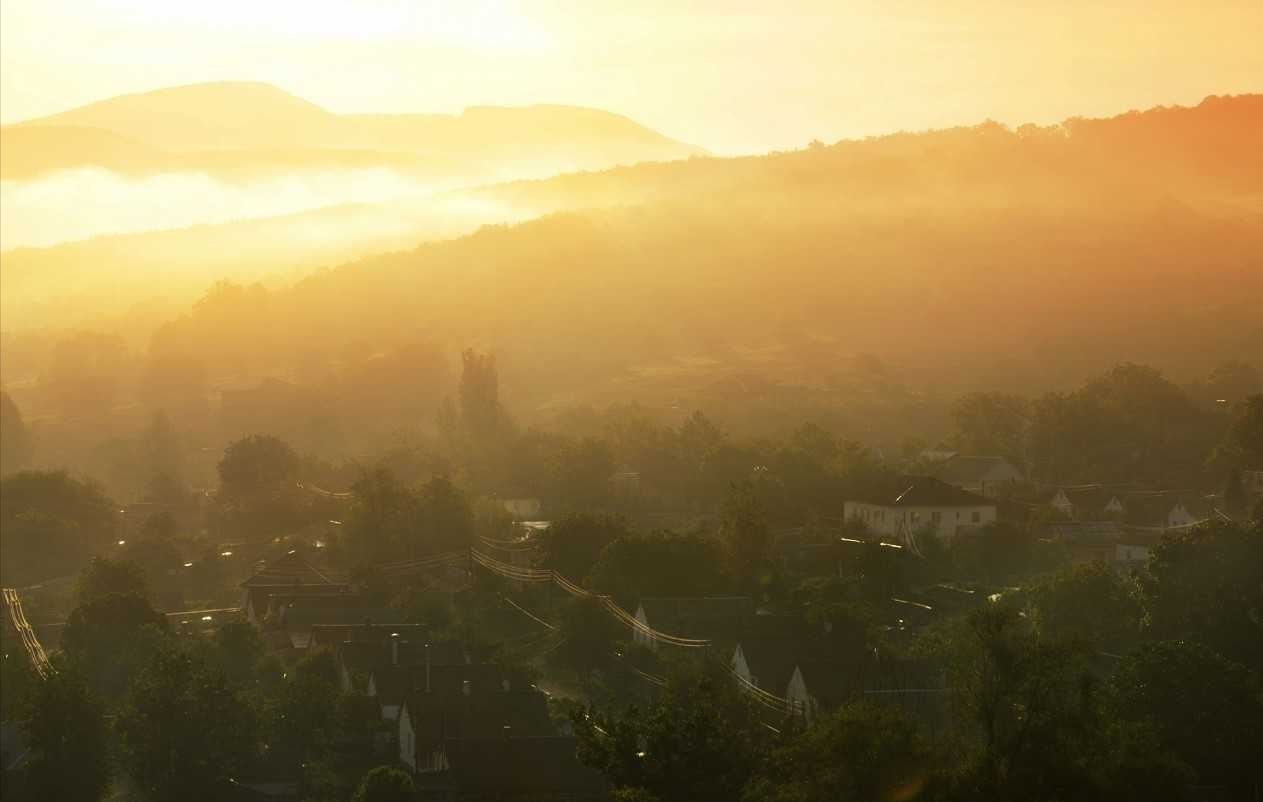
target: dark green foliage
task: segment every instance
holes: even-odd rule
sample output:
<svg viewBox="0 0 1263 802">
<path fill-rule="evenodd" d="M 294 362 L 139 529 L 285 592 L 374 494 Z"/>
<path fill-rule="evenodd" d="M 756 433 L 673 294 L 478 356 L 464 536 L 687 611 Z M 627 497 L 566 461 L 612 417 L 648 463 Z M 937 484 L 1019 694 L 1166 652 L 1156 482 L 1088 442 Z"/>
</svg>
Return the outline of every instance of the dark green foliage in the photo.
<svg viewBox="0 0 1263 802">
<path fill-rule="evenodd" d="M 1258 778 L 1260 737 L 1263 732 L 1263 688 L 1259 676 L 1196 643 L 1164 641 L 1146 645 L 1124 660 L 1111 680 L 1111 696 L 1118 717 L 1151 725 L 1156 732 L 1161 746 L 1179 757 L 1197 772 L 1199 783 L 1207 786 L 1227 785 L 1242 800 L 1263 787 Z"/>
<path fill-rule="evenodd" d="M 754 484 L 748 480 L 731 484 L 721 512 L 720 536 L 726 545 L 732 574 L 747 591 L 754 591 L 769 571 L 769 553 L 771 538 L 763 508 L 756 495 Z"/>
<path fill-rule="evenodd" d="M 608 665 L 613 658 L 616 641 L 625 631 L 611 616 L 599 599 L 592 597 L 581 597 L 565 600 L 560 609 L 560 626 L 565 642 L 552 653 L 555 662 L 577 673 L 581 678 L 587 676 L 594 670 Z"/>
<path fill-rule="evenodd" d="M 0 476 L 4 476 L 24 468 L 30 460 L 34 449 L 30 434 L 20 412 L 6 391 L 0 391 Z"/>
<path fill-rule="evenodd" d="M 1256 470 L 1263 469 L 1263 394 L 1253 394 L 1236 404 L 1232 421 L 1212 456 L 1213 460 L 1226 467 Z"/>
<path fill-rule="evenodd" d="M 73 478 L 64 471 L 23 471 L 0 479 L 0 575 L 6 585 L 26 585 L 43 580 L 74 573 L 94 554 L 114 544 L 116 529 L 116 505 L 106 497 L 98 486 L 90 481 Z"/>
<path fill-rule="evenodd" d="M 132 685 L 117 722 L 122 762 L 130 777 L 152 802 L 213 802 L 224 797 L 233 780 L 252 757 L 256 743 L 256 722 L 248 707 L 238 697 L 220 672 L 198 663 L 174 648 L 163 648 L 154 654 Z"/>
<path fill-rule="evenodd" d="M 67 655 L 88 678 L 94 690 L 106 700 L 115 700 L 121 696 L 137 672 L 161 646 L 168 631 L 166 618 L 154 609 L 144 597 L 134 594 L 109 593 L 94 598 L 71 612 L 62 635 L 62 645 Z"/>
<path fill-rule="evenodd" d="M 1143 612 L 1138 588 L 1134 581 L 1122 576 L 1103 562 L 1096 562 L 1063 570 L 1033 590 L 1031 596 L 1031 607 L 1039 628 L 1050 637 L 1081 637 L 1094 648 L 1117 652 L 1124 651 L 1135 644 L 1139 637 Z"/>
<path fill-rule="evenodd" d="M 580 741 L 578 755 L 583 762 L 600 770 L 627 799 L 656 799 L 662 802 L 731 802 L 738 799 L 758 762 L 770 744 L 771 733 L 761 725 L 751 703 L 724 673 L 692 671 L 670 677 L 662 699 L 645 710 L 630 709 L 621 715 L 600 715 L 593 711 L 576 713 L 571 720 Z"/>
<path fill-rule="evenodd" d="M 467 547 L 471 543 L 474 527 L 473 510 L 463 492 L 445 477 L 434 477 L 415 490 L 402 484 L 389 469 L 379 468 L 362 475 L 352 488 L 354 497 L 347 521 L 346 546 L 348 552 L 357 565 L 411 559 Z"/>
<path fill-rule="evenodd" d="M 918 798 L 933 771 L 928 747 L 924 744 L 915 723 L 894 708 L 856 702 L 828 716 L 766 756 L 764 767 L 748 786 L 742 799 L 746 802 L 866 802 L 877 800 Z"/>
<path fill-rule="evenodd" d="M 23 769 L 23 795 L 32 800 L 57 800 L 61 802 L 95 802 L 103 797 L 111 772 L 108 752 L 107 729 L 103 706 L 92 693 L 81 675 L 70 665 L 59 663 L 56 670 L 46 679 L 35 681 L 27 700 L 21 722 L 30 748 L 29 761 Z"/>
<path fill-rule="evenodd" d="M 1005 457 L 1014 465 L 1020 467 L 1026 464 L 1026 436 L 1031 414 L 1029 401 L 1021 397 L 995 392 L 975 392 L 961 397 L 952 407 L 955 430 L 952 440 L 953 446 L 963 454 L 978 455 L 997 455 Z"/>
<path fill-rule="evenodd" d="M 1143 586 L 1152 631 L 1157 638 L 1197 641 L 1256 672 L 1263 671 L 1263 521 L 1245 525 L 1217 521 L 1166 536 L 1154 551 Z"/>
<path fill-rule="evenodd" d="M 1152 367 L 1122 363 L 1070 395 L 1051 394 L 1035 402 L 1030 432 L 1029 452 L 1036 475 L 1046 481 L 1142 481 L 1158 486 L 1180 486 L 1199 478 L 1207 442 L 1213 440 L 1216 420 Z"/>
<path fill-rule="evenodd" d="M 90 603 L 101 597 L 112 594 L 140 596 L 147 599 L 150 594 L 144 571 L 137 563 L 130 560 L 117 560 L 99 557 L 92 560 L 80 575 L 75 590 L 76 605 L 81 607 Z"/>
<path fill-rule="evenodd" d="M 297 454 L 286 442 L 270 435 L 252 435 L 229 444 L 218 466 L 220 482 L 219 507 L 227 522 L 248 534 L 258 536 L 288 531 L 300 524 L 310 499 L 301 497 L 298 487 L 300 460 Z"/>
<path fill-rule="evenodd" d="M 390 766 L 379 766 L 368 772 L 355 793 L 352 802 L 412 802 L 414 789 L 411 777 L 400 769 Z"/>
<path fill-rule="evenodd" d="M 615 540 L 604 549 L 591 573 L 592 588 L 614 596 L 620 603 L 629 604 L 640 596 L 673 596 L 714 595 L 726 589 L 729 581 L 723 569 L 724 562 L 721 546 L 715 541 L 697 534 L 678 534 L 670 532 L 658 532 L 650 534 L 635 534 Z"/>
<path fill-rule="evenodd" d="M 612 542 L 629 534 L 627 526 L 623 520 L 613 516 L 580 513 L 565 517 L 553 524 L 538 535 L 539 555 L 538 563 L 541 567 L 554 570 L 575 582 L 582 582 L 589 574 L 604 548 Z"/>
</svg>

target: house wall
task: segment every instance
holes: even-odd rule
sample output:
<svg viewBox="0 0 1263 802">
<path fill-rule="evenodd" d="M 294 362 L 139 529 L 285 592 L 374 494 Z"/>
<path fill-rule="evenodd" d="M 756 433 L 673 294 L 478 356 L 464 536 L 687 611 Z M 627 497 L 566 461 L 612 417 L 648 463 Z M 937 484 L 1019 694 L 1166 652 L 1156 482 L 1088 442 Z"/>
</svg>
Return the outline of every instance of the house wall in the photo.
<svg viewBox="0 0 1263 802">
<path fill-rule="evenodd" d="M 416 762 L 416 752 L 415 735 L 406 705 L 399 717 L 399 753 L 400 761 L 410 767 L 415 773 L 417 769 Z"/>
<path fill-rule="evenodd" d="M 808 723 L 813 722 L 819 711 L 819 702 L 809 693 L 800 669 L 796 667 L 787 686 L 785 697 L 802 710 Z"/>
<path fill-rule="evenodd" d="M 922 531 L 927 525 L 934 524 L 934 533 L 941 539 L 949 539 L 955 536 L 959 527 L 983 525 L 996 521 L 996 506 L 984 505 L 957 507 L 891 507 L 863 502 L 847 502 L 843 505 L 846 519 L 858 519 L 876 534 L 901 537 L 908 532 Z"/>
<path fill-rule="evenodd" d="M 642 632 L 638 629 L 633 629 L 632 633 L 634 642 L 652 648 L 656 649 L 657 645 L 657 641 Z M 635 615 L 636 620 L 646 626 L 650 626 L 643 606 L 638 605 Z"/>
</svg>

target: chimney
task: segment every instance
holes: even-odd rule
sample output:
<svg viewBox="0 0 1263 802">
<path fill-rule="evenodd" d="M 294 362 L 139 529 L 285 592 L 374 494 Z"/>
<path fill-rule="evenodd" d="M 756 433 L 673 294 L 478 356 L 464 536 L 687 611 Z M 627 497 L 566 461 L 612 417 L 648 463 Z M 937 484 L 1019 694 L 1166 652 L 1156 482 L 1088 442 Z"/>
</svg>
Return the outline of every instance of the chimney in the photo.
<svg viewBox="0 0 1263 802">
<path fill-rule="evenodd" d="M 466 678 L 462 683 L 462 694 L 465 696 L 470 696 L 472 690 L 470 681 Z"/>
<path fill-rule="evenodd" d="M 427 641 L 425 645 L 425 690 L 427 694 L 431 692 L 430 671 L 430 645 Z"/>
<path fill-rule="evenodd" d="M 391 649 L 391 661 L 393 666 L 399 666 L 399 654 L 398 656 L 399 646 L 398 633 L 392 633 L 390 637 Z"/>
</svg>

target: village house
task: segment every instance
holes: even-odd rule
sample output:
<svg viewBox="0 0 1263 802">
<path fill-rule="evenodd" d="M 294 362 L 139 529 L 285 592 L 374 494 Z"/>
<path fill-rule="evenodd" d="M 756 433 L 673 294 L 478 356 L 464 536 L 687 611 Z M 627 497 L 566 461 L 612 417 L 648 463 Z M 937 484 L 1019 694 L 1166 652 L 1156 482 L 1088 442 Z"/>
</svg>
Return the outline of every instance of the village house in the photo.
<svg viewBox="0 0 1263 802">
<path fill-rule="evenodd" d="M 383 720 L 396 721 L 409 694 L 420 693 L 435 697 L 453 697 L 459 695 L 497 693 L 512 688 L 514 679 L 503 666 L 486 663 L 474 664 L 456 663 L 440 665 L 435 662 L 441 655 L 436 650 L 430 663 L 418 665 L 385 665 L 374 668 L 370 674 L 366 693 L 380 705 Z"/>
<path fill-rule="evenodd" d="M 342 688 L 346 692 L 355 688 L 366 692 L 372 674 L 390 667 L 421 668 L 428 662 L 433 666 L 467 665 L 470 660 L 462 642 L 453 640 L 430 642 L 428 628 L 416 624 L 390 627 L 358 627 L 347 630 L 341 627 L 323 626 L 313 628 L 312 645 L 332 645 Z M 334 642 L 334 637 L 342 637 L 340 641 Z"/>
<path fill-rule="evenodd" d="M 934 467 L 934 476 L 950 485 L 988 497 L 997 497 L 1014 488 L 1025 479 L 1021 471 L 1003 457 L 995 456 L 967 456 L 954 454 Z"/>
<path fill-rule="evenodd" d="M 997 519 L 996 501 L 948 484 L 937 478 L 925 476 L 903 476 L 884 489 L 865 498 L 844 501 L 844 516 L 847 521 L 856 521 L 877 536 L 890 538 L 910 545 L 916 535 L 925 532 L 949 541 L 962 531 L 992 523 Z"/>
<path fill-rule="evenodd" d="M 240 584 L 244 594 L 242 605 L 249 621 L 256 626 L 261 626 L 267 615 L 271 595 L 286 595 L 342 594 L 351 592 L 350 585 L 331 572 L 319 570 L 295 551 L 291 551 L 281 557 L 266 563 L 253 575 Z"/>
</svg>

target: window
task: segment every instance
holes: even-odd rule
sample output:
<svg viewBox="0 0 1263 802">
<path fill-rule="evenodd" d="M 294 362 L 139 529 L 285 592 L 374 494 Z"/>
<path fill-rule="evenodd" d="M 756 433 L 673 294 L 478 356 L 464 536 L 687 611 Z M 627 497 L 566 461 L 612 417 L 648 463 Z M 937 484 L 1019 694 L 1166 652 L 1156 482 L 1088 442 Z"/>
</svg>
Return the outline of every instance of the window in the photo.
<svg viewBox="0 0 1263 802">
<path fill-rule="evenodd" d="M 976 510 L 972 512 L 972 523 L 979 523 L 981 520 L 981 512 Z"/>
</svg>

